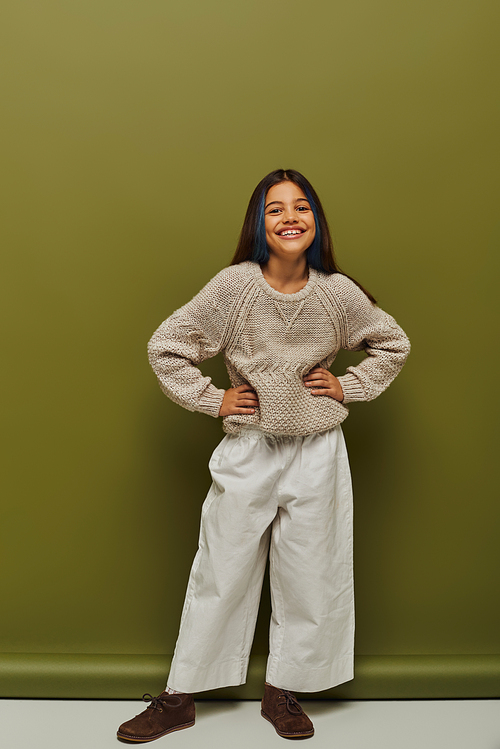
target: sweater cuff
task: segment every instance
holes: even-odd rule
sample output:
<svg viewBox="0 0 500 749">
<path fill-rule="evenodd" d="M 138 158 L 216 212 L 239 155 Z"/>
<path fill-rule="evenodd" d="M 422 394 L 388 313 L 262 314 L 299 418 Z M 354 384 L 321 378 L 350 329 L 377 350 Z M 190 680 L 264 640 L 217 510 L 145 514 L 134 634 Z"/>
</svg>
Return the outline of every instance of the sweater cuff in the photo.
<svg viewBox="0 0 500 749">
<path fill-rule="evenodd" d="M 344 395 L 342 402 L 344 404 L 356 401 L 363 401 L 367 399 L 358 378 L 351 373 L 347 373 L 337 378 L 341 385 Z"/>
<path fill-rule="evenodd" d="M 199 401 L 197 410 L 201 412 L 217 418 L 223 401 L 224 396 L 226 391 L 223 389 L 217 389 L 214 385 L 210 384 L 205 390 Z"/>
</svg>

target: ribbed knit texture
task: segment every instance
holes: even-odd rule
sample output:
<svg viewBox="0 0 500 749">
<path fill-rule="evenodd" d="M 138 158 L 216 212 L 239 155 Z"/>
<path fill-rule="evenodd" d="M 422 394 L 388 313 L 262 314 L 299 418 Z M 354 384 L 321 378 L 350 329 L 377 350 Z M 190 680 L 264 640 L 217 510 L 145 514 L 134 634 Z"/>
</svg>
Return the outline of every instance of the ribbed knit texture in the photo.
<svg viewBox="0 0 500 749">
<path fill-rule="evenodd" d="M 190 410 L 218 417 L 225 391 L 214 386 L 209 377 L 204 377 L 196 365 L 222 351 L 233 388 L 248 382 L 256 390 L 260 406 L 253 415 L 240 414 L 223 417 L 223 427 L 227 433 L 236 433 L 248 425 L 276 435 L 305 435 L 333 428 L 348 416 L 348 402 L 372 400 L 385 390 L 400 371 L 410 351 L 409 339 L 393 318 L 378 307 L 347 277 L 338 273 L 329 275 L 310 268 L 307 285 L 297 293 L 284 294 L 275 290 L 266 282 L 258 263 L 244 262 L 222 270 L 188 303 L 173 313 L 154 333 L 148 345 L 149 360 L 164 392 L 175 402 Z M 367 356 L 358 366 L 352 366 L 339 378 L 344 394 L 342 404 L 328 396 L 311 395 L 302 378 L 317 364 L 329 369 L 340 348 L 352 351 L 365 350 Z"/>
</svg>

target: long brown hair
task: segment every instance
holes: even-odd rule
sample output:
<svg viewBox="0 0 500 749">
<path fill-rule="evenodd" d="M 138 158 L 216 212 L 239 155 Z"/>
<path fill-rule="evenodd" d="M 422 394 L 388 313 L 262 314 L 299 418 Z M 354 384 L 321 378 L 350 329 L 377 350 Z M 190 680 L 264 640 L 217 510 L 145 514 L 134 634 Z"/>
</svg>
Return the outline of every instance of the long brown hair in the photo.
<svg viewBox="0 0 500 749">
<path fill-rule="evenodd" d="M 269 252 L 265 238 L 264 215 L 264 205 L 267 192 L 273 186 L 287 181 L 295 183 L 303 192 L 309 201 L 314 215 L 316 226 L 316 237 L 307 252 L 307 261 L 311 267 L 329 274 L 339 273 L 351 279 L 368 297 L 374 304 L 376 301 L 372 294 L 353 278 L 341 270 L 336 261 L 332 239 L 326 217 L 318 195 L 308 180 L 298 171 L 291 169 L 278 169 L 269 173 L 259 182 L 250 199 L 237 246 L 231 265 L 237 264 L 244 261 L 251 261 L 263 264 L 269 259 Z"/>
</svg>

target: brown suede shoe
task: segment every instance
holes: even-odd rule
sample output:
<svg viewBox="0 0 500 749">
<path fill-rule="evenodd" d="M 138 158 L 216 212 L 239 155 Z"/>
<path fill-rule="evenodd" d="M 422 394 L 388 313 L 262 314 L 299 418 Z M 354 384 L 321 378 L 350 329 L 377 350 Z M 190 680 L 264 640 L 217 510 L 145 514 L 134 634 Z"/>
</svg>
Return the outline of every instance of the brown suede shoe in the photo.
<svg viewBox="0 0 500 749">
<path fill-rule="evenodd" d="M 192 726 L 195 722 L 195 708 L 193 694 L 170 694 L 163 692 L 157 697 L 153 697 L 149 694 L 143 695 L 143 701 L 151 703 L 146 710 L 121 725 L 117 732 L 117 738 L 132 742 L 145 742 L 154 740 L 171 732 Z"/>
<path fill-rule="evenodd" d="M 277 688 L 266 683 L 264 695 L 261 705 L 261 715 L 271 723 L 280 737 L 291 739 L 297 739 L 311 737 L 314 735 L 314 728 L 312 722 L 305 713 L 293 694 L 289 691 Z"/>
</svg>

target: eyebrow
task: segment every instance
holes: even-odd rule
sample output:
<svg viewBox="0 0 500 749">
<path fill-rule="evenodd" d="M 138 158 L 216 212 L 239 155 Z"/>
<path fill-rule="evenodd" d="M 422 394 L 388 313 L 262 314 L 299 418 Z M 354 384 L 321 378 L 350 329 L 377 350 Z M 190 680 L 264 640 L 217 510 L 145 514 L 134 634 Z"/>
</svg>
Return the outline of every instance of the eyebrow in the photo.
<svg viewBox="0 0 500 749">
<path fill-rule="evenodd" d="M 283 202 L 281 201 L 272 201 L 266 205 L 265 208 L 266 209 L 271 205 L 276 204 L 283 205 Z M 305 201 L 309 203 L 309 200 L 306 198 L 299 198 L 295 200 L 295 204 L 296 203 L 300 201 Z"/>
</svg>

